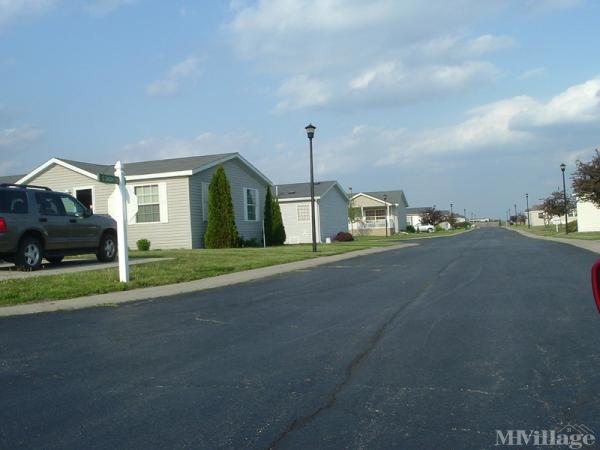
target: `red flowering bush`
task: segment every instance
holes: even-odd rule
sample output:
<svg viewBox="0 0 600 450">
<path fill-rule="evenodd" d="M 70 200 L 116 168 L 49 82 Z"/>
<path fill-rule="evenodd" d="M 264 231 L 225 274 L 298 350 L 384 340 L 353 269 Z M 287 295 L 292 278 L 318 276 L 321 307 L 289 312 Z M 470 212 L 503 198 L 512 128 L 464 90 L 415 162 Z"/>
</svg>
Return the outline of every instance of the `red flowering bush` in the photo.
<svg viewBox="0 0 600 450">
<path fill-rule="evenodd" d="M 342 231 L 338 233 L 337 234 L 335 238 L 336 241 L 345 242 L 353 241 L 354 239 L 353 235 L 351 233 Z"/>
</svg>

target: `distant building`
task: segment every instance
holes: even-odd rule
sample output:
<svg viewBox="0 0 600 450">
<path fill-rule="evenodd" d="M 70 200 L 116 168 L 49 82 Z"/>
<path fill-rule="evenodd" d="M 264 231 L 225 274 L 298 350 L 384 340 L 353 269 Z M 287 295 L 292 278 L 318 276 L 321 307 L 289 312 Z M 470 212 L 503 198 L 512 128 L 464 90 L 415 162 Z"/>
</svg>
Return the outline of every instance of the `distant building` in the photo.
<svg viewBox="0 0 600 450">
<path fill-rule="evenodd" d="M 351 196 L 350 202 L 350 206 L 357 213 L 354 217 L 349 219 L 350 223 L 350 228 L 352 233 L 372 235 L 386 235 L 386 222 L 388 229 L 388 234 L 392 234 L 397 233 L 406 229 L 406 209 L 408 205 L 403 190 L 394 190 L 392 191 L 360 192 Z"/>
</svg>

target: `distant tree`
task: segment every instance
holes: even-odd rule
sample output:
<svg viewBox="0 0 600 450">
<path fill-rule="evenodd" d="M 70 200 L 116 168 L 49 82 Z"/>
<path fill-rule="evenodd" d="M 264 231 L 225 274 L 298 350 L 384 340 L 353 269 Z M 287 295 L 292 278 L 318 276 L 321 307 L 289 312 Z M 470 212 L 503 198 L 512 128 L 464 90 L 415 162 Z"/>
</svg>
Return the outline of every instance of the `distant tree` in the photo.
<svg viewBox="0 0 600 450">
<path fill-rule="evenodd" d="M 548 197 L 543 201 L 542 205 L 542 209 L 545 215 L 550 218 L 557 216 L 562 217 L 567 213 L 571 213 L 576 208 L 575 202 L 572 197 L 567 197 L 566 211 L 565 208 L 564 194 L 559 191 L 555 191 Z"/>
<path fill-rule="evenodd" d="M 441 211 L 437 210 L 433 207 L 427 208 L 420 214 L 421 220 L 421 224 L 426 225 L 437 225 L 445 220 L 445 218 Z"/>
<path fill-rule="evenodd" d="M 267 246 L 281 245 L 285 242 L 286 236 L 278 200 L 272 196 L 270 188 L 268 186 L 265 200 L 264 217 L 265 239 Z"/>
<path fill-rule="evenodd" d="M 230 187 L 223 167 L 219 166 L 215 172 L 209 185 L 208 212 L 208 224 L 204 238 L 205 248 L 228 248 L 237 247 L 239 243 L 239 239 L 235 219 Z"/>
<path fill-rule="evenodd" d="M 579 161 L 576 162 L 576 170 L 572 177 L 572 186 L 577 197 L 585 201 L 590 201 L 600 208 L 600 153 L 598 149 L 595 150 L 596 154 L 590 163 L 586 163 Z"/>
</svg>

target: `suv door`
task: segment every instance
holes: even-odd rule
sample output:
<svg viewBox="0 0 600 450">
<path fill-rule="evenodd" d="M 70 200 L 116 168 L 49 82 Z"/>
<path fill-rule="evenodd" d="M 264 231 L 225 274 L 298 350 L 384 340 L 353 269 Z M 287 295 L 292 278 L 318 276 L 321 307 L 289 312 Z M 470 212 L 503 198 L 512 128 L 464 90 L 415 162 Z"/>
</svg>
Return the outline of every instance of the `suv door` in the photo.
<svg viewBox="0 0 600 450">
<path fill-rule="evenodd" d="M 97 247 L 99 243 L 100 228 L 93 220 L 86 216 L 87 209 L 77 200 L 71 196 L 66 194 L 59 194 L 63 207 L 68 218 L 69 226 L 69 230 L 71 237 L 71 248 L 78 248 L 80 249 Z"/>
<path fill-rule="evenodd" d="M 41 228 L 45 229 L 47 236 L 47 240 L 45 248 L 49 250 L 59 250 L 72 248 L 70 243 L 72 238 L 69 225 L 69 220 L 58 194 L 49 192 L 35 192 L 35 199 L 38 206 L 38 220 Z"/>
</svg>

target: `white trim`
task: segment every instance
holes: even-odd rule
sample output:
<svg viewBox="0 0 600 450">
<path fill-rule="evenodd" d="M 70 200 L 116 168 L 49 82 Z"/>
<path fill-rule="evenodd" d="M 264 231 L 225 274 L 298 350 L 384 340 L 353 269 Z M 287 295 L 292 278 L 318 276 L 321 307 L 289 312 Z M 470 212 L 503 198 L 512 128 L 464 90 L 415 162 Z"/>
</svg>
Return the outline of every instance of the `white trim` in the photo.
<svg viewBox="0 0 600 450">
<path fill-rule="evenodd" d="M 126 176 L 126 181 L 137 181 L 153 179 L 157 179 L 179 177 L 188 177 L 194 174 L 194 170 L 185 170 L 187 171 L 167 172 L 151 174 L 137 175 L 132 175 Z"/>
<path fill-rule="evenodd" d="M 95 188 L 92 184 L 88 186 L 80 186 L 74 187 L 72 188 L 73 192 L 73 198 L 74 196 L 77 200 L 77 191 L 86 190 L 91 190 L 92 192 L 92 211 L 94 211 L 94 209 L 97 209 Z"/>
<path fill-rule="evenodd" d="M 168 208 L 167 185 L 165 182 L 158 182 L 154 183 L 137 183 L 126 186 L 131 189 L 135 196 L 135 188 L 140 187 L 157 185 L 159 193 L 159 212 L 160 220 L 156 222 L 147 222 L 137 223 L 137 214 L 135 215 L 130 223 L 136 225 L 149 225 L 161 223 L 168 223 Z M 138 202 L 138 208 L 140 206 Z"/>
<path fill-rule="evenodd" d="M 243 187 L 244 212 L 244 217 L 245 221 L 250 222 L 255 222 L 259 221 L 260 212 L 259 203 L 259 189 L 253 188 Z M 254 220 L 250 220 L 248 217 L 248 213 L 247 192 L 248 190 L 252 190 L 256 193 L 255 200 L 255 212 L 256 210 L 255 216 L 256 216 Z"/>
<path fill-rule="evenodd" d="M 369 195 L 364 193 L 356 193 L 352 198 L 352 200 L 359 196 L 363 196 L 371 199 L 381 203 L 384 205 L 390 205 L 392 204 L 383 200 Z"/>
<path fill-rule="evenodd" d="M 51 158 L 50 160 L 35 169 L 17 181 L 16 184 L 24 184 L 32 178 L 36 176 L 45 170 L 52 165 L 55 164 L 71 170 L 80 174 L 88 177 L 94 180 L 97 180 L 97 175 L 93 174 L 61 160 L 57 158 Z"/>
</svg>

